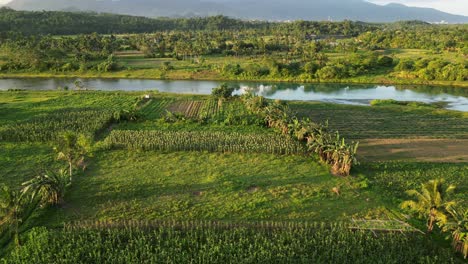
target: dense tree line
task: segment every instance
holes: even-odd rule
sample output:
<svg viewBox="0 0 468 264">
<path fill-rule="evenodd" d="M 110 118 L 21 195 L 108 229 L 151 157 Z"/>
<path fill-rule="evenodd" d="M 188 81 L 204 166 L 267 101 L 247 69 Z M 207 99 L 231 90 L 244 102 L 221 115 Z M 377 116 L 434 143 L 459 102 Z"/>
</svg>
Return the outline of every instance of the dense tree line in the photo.
<svg viewBox="0 0 468 264">
<path fill-rule="evenodd" d="M 43 71 L 47 70 L 60 71 L 64 71 L 87 70 L 93 67 L 99 70 L 106 71 L 115 70 L 115 65 L 113 61 L 113 53 L 119 49 L 119 42 L 115 36 L 105 36 L 94 33 L 89 35 L 82 35 L 74 37 L 31 36 L 25 37 L 18 35 L 11 39 L 4 40 L 0 47 L 0 51 L 5 54 L 4 63 L 0 65 L 0 71 L 22 70 L 26 69 Z"/>
<path fill-rule="evenodd" d="M 361 34 L 358 39 L 364 47 L 375 50 L 379 49 L 398 48 L 427 49 L 437 51 L 446 50 L 463 52 L 464 54 L 468 54 L 468 25 L 452 25 L 450 26 L 424 26 L 409 28 L 402 28 L 393 30 L 385 29 L 381 29 Z"/>
<path fill-rule="evenodd" d="M 83 12 L 68 12 L 46 11 L 37 12 L 23 11 L 17 11 L 7 8 L 0 8 L 0 32 L 19 32 L 30 35 L 37 34 L 69 35 L 80 34 L 89 34 L 95 32 L 103 34 L 134 33 L 145 33 L 178 30 L 181 31 L 191 31 L 242 30 L 253 29 L 268 32 L 276 31 L 306 33 L 320 35 L 325 34 L 355 36 L 363 32 L 376 28 L 375 25 L 358 22 L 345 21 L 343 22 L 321 22 L 301 21 L 290 23 L 286 23 L 259 21 L 247 21 L 220 16 L 207 17 L 203 18 L 198 17 L 192 18 L 151 18 L 132 16 L 101 13 Z"/>
<path fill-rule="evenodd" d="M 117 51 L 138 50 L 148 58 L 167 58 L 190 61 L 219 73 L 228 79 L 252 79 L 267 78 L 271 79 L 334 80 L 357 77 L 380 72 L 391 73 L 397 77 L 429 80 L 463 81 L 468 79 L 468 64 L 462 61 L 456 62 L 424 57 L 419 59 L 397 59 L 392 53 L 401 48 L 425 49 L 432 53 L 449 52 L 463 56 L 468 54 L 468 32 L 466 25 L 439 26 L 415 21 L 378 25 L 347 21 L 335 23 L 327 22 L 298 21 L 289 23 L 257 22 L 242 21 L 220 16 L 204 18 L 174 19 L 163 18 L 157 19 L 106 14 L 51 12 L 20 12 L 4 8 L 0 12 L 0 25 L 7 25 L 0 29 L 0 71 L 5 72 L 23 71 L 82 72 L 90 71 L 107 72 L 123 69 L 114 56 Z M 255 63 L 240 65 L 228 62 L 224 65 L 204 63 L 207 56 L 243 57 L 247 59 L 255 59 Z M 152 33 L 130 34 L 74 34 L 82 31 L 113 32 L 137 32 L 153 31 Z M 174 69 L 168 61 L 161 66 L 161 71 L 165 73 Z M 345 53 L 346 57 L 329 58 L 331 53 Z M 75 35 L 43 35 L 47 32 L 52 33 L 71 34 Z M 389 53 L 382 53 L 383 49 L 394 49 Z"/>
<path fill-rule="evenodd" d="M 259 35 L 253 30 L 246 30 L 242 32 L 224 31 L 199 31 L 191 32 L 173 31 L 162 33 L 127 35 L 121 36 L 92 34 L 72 36 L 23 36 L 19 34 L 11 35 L 0 41 L 0 52 L 4 54 L 3 61 L 0 65 L 0 71 L 7 72 L 23 70 L 66 72 L 95 70 L 103 73 L 121 69 L 114 56 L 114 52 L 128 50 L 139 50 L 147 57 L 172 58 L 191 61 L 196 64 L 204 64 L 204 56 L 218 55 L 234 57 L 240 56 L 257 58 L 257 62 L 242 66 L 230 63 L 222 65 L 207 65 L 227 78 L 246 79 L 271 78 L 313 80 L 311 79 L 330 80 L 358 77 L 379 71 L 394 72 L 396 76 L 407 78 L 417 78 L 427 80 L 463 81 L 468 79 L 468 66 L 466 62 L 452 62 L 440 59 L 423 58 L 417 59 L 397 59 L 391 55 L 384 55 L 380 52 L 367 48 L 357 41 L 337 41 L 332 39 L 316 40 L 308 40 L 301 37 L 280 34 L 268 36 Z M 329 59 L 326 52 L 338 52 L 347 51 L 346 57 L 337 59 Z M 172 70 L 171 65 L 166 63 L 163 67 L 164 72 Z"/>
</svg>

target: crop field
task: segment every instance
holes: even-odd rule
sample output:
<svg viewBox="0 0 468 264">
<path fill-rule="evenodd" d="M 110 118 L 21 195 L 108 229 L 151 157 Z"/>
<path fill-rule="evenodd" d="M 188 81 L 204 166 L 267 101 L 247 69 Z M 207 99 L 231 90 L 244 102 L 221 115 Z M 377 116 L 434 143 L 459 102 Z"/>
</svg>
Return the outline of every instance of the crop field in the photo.
<svg viewBox="0 0 468 264">
<path fill-rule="evenodd" d="M 186 228 L 163 227 L 151 230 L 135 228 L 115 229 L 67 229 L 63 231 L 39 229 L 32 230 L 30 241 L 8 259 L 8 263 L 23 263 L 31 258 L 41 263 L 85 263 L 89 262 L 108 263 L 132 263 L 144 260 L 150 263 L 186 263 L 195 261 L 199 263 L 343 263 L 439 263 L 441 258 L 446 263 L 457 263 L 457 259 L 452 256 L 450 250 L 438 248 L 433 242 L 425 240 L 422 234 L 404 234 L 396 233 L 380 234 L 376 237 L 369 231 L 351 231 L 341 224 L 326 224 L 292 225 L 287 223 L 265 224 L 263 228 L 244 228 L 240 227 L 225 229 L 214 224 L 183 223 Z M 379 254 L 369 254 L 370 251 Z"/>
<path fill-rule="evenodd" d="M 199 151 L 222 152 L 243 152 L 260 153 L 283 154 L 305 154 L 305 149 L 301 144 L 283 136 L 278 135 L 272 136 L 273 135 L 250 134 L 215 132 L 180 132 L 174 131 L 170 132 L 156 131 L 135 131 L 113 130 L 104 142 L 107 147 L 112 148 L 124 148 L 136 150 L 179 151 Z"/>
<path fill-rule="evenodd" d="M 376 106 L 368 107 L 296 102 L 290 104 L 292 110 L 315 121 L 329 121 L 330 128 L 339 130 L 348 139 L 362 139 L 361 164 L 354 166 L 350 177 L 335 177 L 330 172 L 329 165 L 323 163 L 314 155 L 305 154 L 305 144 L 266 128 L 263 120 L 259 123 L 241 100 L 218 101 L 206 96 L 182 96 L 156 93 L 143 100 L 143 92 L 136 93 L 75 91 L 31 92 L 0 92 L 0 182 L 14 189 L 20 188 L 24 182 L 45 171 L 55 171 L 65 166 L 53 149 L 55 137 L 60 131 L 71 129 L 84 133 L 98 134 L 85 170 L 76 170 L 73 185 L 66 191 L 64 204 L 39 209 L 27 225 L 43 227 L 19 232 L 22 247 L 5 257 L 8 263 L 24 263 L 30 257 L 41 263 L 55 263 L 57 256 L 65 256 L 72 263 L 98 262 L 103 263 L 129 263 L 143 256 L 158 256 L 170 262 L 184 262 L 188 259 L 213 262 L 246 259 L 256 262 L 268 263 L 273 259 L 294 259 L 296 263 L 310 263 L 311 259 L 335 262 L 352 259 L 354 263 L 363 263 L 372 258 L 389 263 L 441 263 L 460 263 L 444 238 L 436 236 L 432 239 L 417 233 L 384 233 L 375 235 L 368 231 L 350 231 L 345 225 L 352 219 L 400 219 L 424 231 L 425 221 L 413 218 L 398 206 L 409 197 L 404 192 L 433 179 L 442 178 L 457 187 L 453 196 L 460 204 L 468 203 L 468 167 L 465 160 L 455 158 L 463 155 L 467 136 L 467 116 L 462 113 L 423 107 L 391 106 Z M 455 142 L 458 154 L 444 162 L 455 150 L 445 149 L 431 160 L 426 158 L 439 149 L 430 149 L 420 145 L 413 159 L 396 152 L 397 147 L 379 148 L 378 143 L 392 139 L 420 142 L 444 140 L 440 146 Z M 67 229 L 62 226 L 80 222 L 105 223 L 162 221 L 188 223 L 185 230 L 170 226 L 95 229 L 91 228 Z M 114 120 L 113 115 L 133 108 L 138 112 L 138 120 Z M 168 111 L 181 112 L 186 118 L 166 122 Z M 217 221 L 225 223 L 248 223 L 245 227 L 218 228 Z M 305 228 L 306 223 L 323 221 L 330 225 L 314 224 Z M 278 222 L 267 228 L 260 227 L 269 221 Z M 369 250 L 378 254 L 368 254 Z"/>
<path fill-rule="evenodd" d="M 416 138 L 420 137 L 441 138 L 468 139 L 468 115 L 465 113 L 433 109 L 415 108 L 411 108 L 399 106 L 372 106 L 374 107 L 362 106 L 336 105 L 317 103 L 302 103 L 298 102 L 292 104 L 291 107 L 294 111 L 298 112 L 299 116 L 309 117 L 313 120 L 324 122 L 328 120 L 331 128 L 340 131 L 341 134 L 349 138 L 354 139 L 387 138 Z"/>
<path fill-rule="evenodd" d="M 368 139 L 360 140 L 360 146 L 359 155 L 362 161 L 370 162 L 381 161 L 409 161 L 432 162 L 446 162 L 459 163 L 468 162 L 468 151 L 466 151 L 468 144 L 468 139 L 450 139 L 418 138 L 409 139 L 397 138 L 391 138 L 389 139 Z"/>
<path fill-rule="evenodd" d="M 15 124 L 6 125 L 0 127 L 0 141 L 15 141 L 19 142 L 24 141 L 37 142 L 54 140 L 59 133 L 70 130 L 85 134 L 89 134 L 93 136 L 99 131 L 105 128 L 112 121 L 113 113 L 108 111 L 85 109 L 66 109 L 55 111 L 49 114 L 39 115 L 30 120 Z"/>
<path fill-rule="evenodd" d="M 206 100 L 201 109 L 199 115 L 202 117 L 209 117 L 217 115 L 219 112 L 220 108 L 218 104 L 219 103 L 215 101 L 217 100 Z"/>
<path fill-rule="evenodd" d="M 15 142 L 27 141 L 36 142 L 53 140 L 60 133 L 67 130 L 71 130 L 93 136 L 99 131 L 109 125 L 114 117 L 114 113 L 121 111 L 121 109 L 131 109 L 136 101 L 136 96 L 113 96 L 105 93 L 85 92 L 66 92 L 58 93 L 52 92 L 53 97 L 46 98 L 38 101 L 29 101 L 27 92 L 3 92 L 1 97 L 4 105 L 0 108 L 0 141 L 17 141 Z"/>
<path fill-rule="evenodd" d="M 131 109 L 138 99 L 138 95 L 134 94 L 107 93 L 103 92 L 85 91 L 55 92 L 56 91 L 43 92 L 18 91 L 16 92 L 0 92 L 0 103 L 2 107 L 0 107 L 0 124 L 15 123 L 29 120 L 43 114 L 50 114 L 57 110 L 72 109 L 90 109 L 94 110 L 101 109 L 108 111 L 118 111 L 126 109 Z"/>
<path fill-rule="evenodd" d="M 167 109 L 167 107 L 174 101 L 171 99 L 155 99 L 153 98 L 144 103 L 140 107 L 140 112 L 148 119 L 156 119 L 162 117 L 165 113 Z"/>
<path fill-rule="evenodd" d="M 160 18 L 94 12 L 30 11 L 7 8 L 29 0 L 12 0 L 5 8 L 0 8 L 0 264 L 89 264 L 257 263 L 430 264 L 463 264 L 468 258 L 468 67 L 468 25 L 428 23 L 413 19 L 391 22 L 276 20 L 274 12 L 265 13 L 271 20 L 243 20 L 224 16 Z M 394 10 L 397 18 L 406 14 L 403 6 Z M 123 9 L 129 0 L 122 0 L 113 7 Z M 151 9 L 139 11 L 150 13 L 158 11 L 156 5 Z M 109 3 L 98 3 L 95 8 L 103 8 Z"/>
<path fill-rule="evenodd" d="M 201 101 L 179 101 L 170 105 L 167 109 L 171 112 L 175 114 L 181 114 L 188 118 L 195 118 L 199 116 L 199 113 L 205 102 Z"/>
</svg>

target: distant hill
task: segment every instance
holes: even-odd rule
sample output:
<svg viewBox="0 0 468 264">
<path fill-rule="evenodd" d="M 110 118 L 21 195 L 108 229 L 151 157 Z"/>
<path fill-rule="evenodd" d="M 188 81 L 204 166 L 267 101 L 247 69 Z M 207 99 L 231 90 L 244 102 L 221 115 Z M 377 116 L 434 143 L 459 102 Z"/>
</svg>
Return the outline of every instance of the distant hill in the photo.
<svg viewBox="0 0 468 264">
<path fill-rule="evenodd" d="M 434 9 L 426 8 L 409 7 L 398 4 L 391 4 L 384 6 L 377 5 L 361 0 L 236 0 L 117 0 L 79 0 L 14 0 L 6 5 L 17 10 L 74 10 L 104 12 L 154 17 L 172 17 L 217 15 L 219 14 L 246 19 L 277 20 L 329 20 L 340 21 L 345 19 L 372 22 L 392 22 L 402 20 L 420 20 L 430 22 L 446 21 L 452 23 L 468 23 L 468 17 L 445 13 Z"/>
</svg>

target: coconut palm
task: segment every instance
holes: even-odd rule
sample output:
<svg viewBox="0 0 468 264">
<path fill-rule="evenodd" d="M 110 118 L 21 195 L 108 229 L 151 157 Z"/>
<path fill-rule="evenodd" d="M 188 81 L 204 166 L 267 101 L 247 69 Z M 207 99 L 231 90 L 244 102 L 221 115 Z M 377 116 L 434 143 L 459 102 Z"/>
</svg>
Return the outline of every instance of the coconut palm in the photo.
<svg viewBox="0 0 468 264">
<path fill-rule="evenodd" d="M 72 132 L 66 132 L 59 136 L 57 144 L 54 149 L 58 154 L 57 159 L 66 161 L 68 165 L 68 169 L 69 173 L 70 183 L 72 182 L 72 176 L 74 167 L 84 163 L 84 159 L 89 155 L 90 151 L 90 139 L 83 135 L 78 135 Z"/>
<path fill-rule="evenodd" d="M 454 206 L 456 202 L 448 200 L 448 195 L 454 191 L 455 187 L 454 185 L 450 185 L 446 188 L 444 188 L 444 179 L 439 179 L 435 180 L 431 180 L 427 183 L 421 184 L 421 191 L 411 190 L 405 192 L 416 199 L 406 201 L 401 204 L 401 208 L 405 209 L 407 208 L 423 217 L 427 218 L 427 231 L 432 232 L 434 225 L 438 221 L 446 218 L 446 210 Z"/>
<path fill-rule="evenodd" d="M 33 179 L 22 184 L 23 188 L 21 192 L 24 194 L 31 193 L 31 199 L 33 200 L 38 196 L 41 207 L 48 205 L 57 205 L 62 203 L 65 195 L 66 189 L 71 185 L 70 179 L 67 175 L 66 170 L 62 170 L 57 173 L 51 173 L 41 174 Z"/>
<path fill-rule="evenodd" d="M 438 223 L 444 232 L 450 232 L 452 237 L 452 245 L 454 249 L 458 252 L 462 253 L 465 259 L 468 257 L 468 209 L 464 208 L 448 207 L 447 210 L 447 218 L 442 218 Z"/>
</svg>

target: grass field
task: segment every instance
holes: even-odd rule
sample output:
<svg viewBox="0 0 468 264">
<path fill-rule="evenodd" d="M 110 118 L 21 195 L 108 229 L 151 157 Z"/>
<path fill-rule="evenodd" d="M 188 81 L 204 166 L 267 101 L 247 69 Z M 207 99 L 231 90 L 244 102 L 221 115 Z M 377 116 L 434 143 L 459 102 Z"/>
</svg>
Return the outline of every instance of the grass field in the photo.
<svg viewBox="0 0 468 264">
<path fill-rule="evenodd" d="M 337 129 L 348 138 L 363 140 L 362 164 L 353 168 L 352 177 L 337 177 L 330 174 L 327 166 L 318 162 L 317 158 L 301 154 L 275 155 L 259 151 L 240 153 L 233 152 L 129 150 L 103 147 L 103 140 L 119 130 L 141 130 L 186 133 L 237 133 L 271 137 L 277 135 L 272 130 L 257 125 L 220 122 L 234 112 L 243 116 L 241 105 L 235 102 L 226 102 L 220 107 L 205 96 L 182 96 L 166 94 L 153 94 L 150 100 L 141 100 L 143 93 L 127 92 L 26 92 L 0 92 L 0 131 L 16 122 L 32 123 L 36 118 L 84 108 L 96 111 L 116 111 L 135 108 L 142 114 L 138 122 L 116 122 L 100 131 L 94 131 L 98 143 L 86 171 L 78 173 L 63 205 L 40 210 L 29 225 L 60 229 L 63 224 L 78 220 L 101 221 L 151 220 L 249 222 L 264 221 L 301 222 L 324 222 L 348 221 L 353 218 L 362 219 L 408 219 L 398 207 L 401 202 L 408 198 L 404 192 L 432 179 L 442 178 L 458 186 L 455 198 L 465 205 L 468 201 L 468 164 L 466 158 L 468 117 L 462 113 L 435 109 L 393 105 L 369 107 L 296 102 L 290 107 L 302 116 L 318 121 L 328 120 L 331 128 Z M 16 188 L 45 169 L 55 169 L 64 165 L 57 161 L 50 140 L 33 143 L 0 140 L 0 183 Z M 182 113 L 186 118 L 169 123 L 164 121 L 167 111 Z M 209 114 L 210 122 L 195 121 L 205 112 Z M 409 221 L 419 228 L 424 228 L 423 222 L 413 219 Z M 404 147 L 414 152 L 405 153 Z M 456 148 L 447 148 L 452 143 Z M 385 148 L 379 146 L 389 142 Z"/>
</svg>

